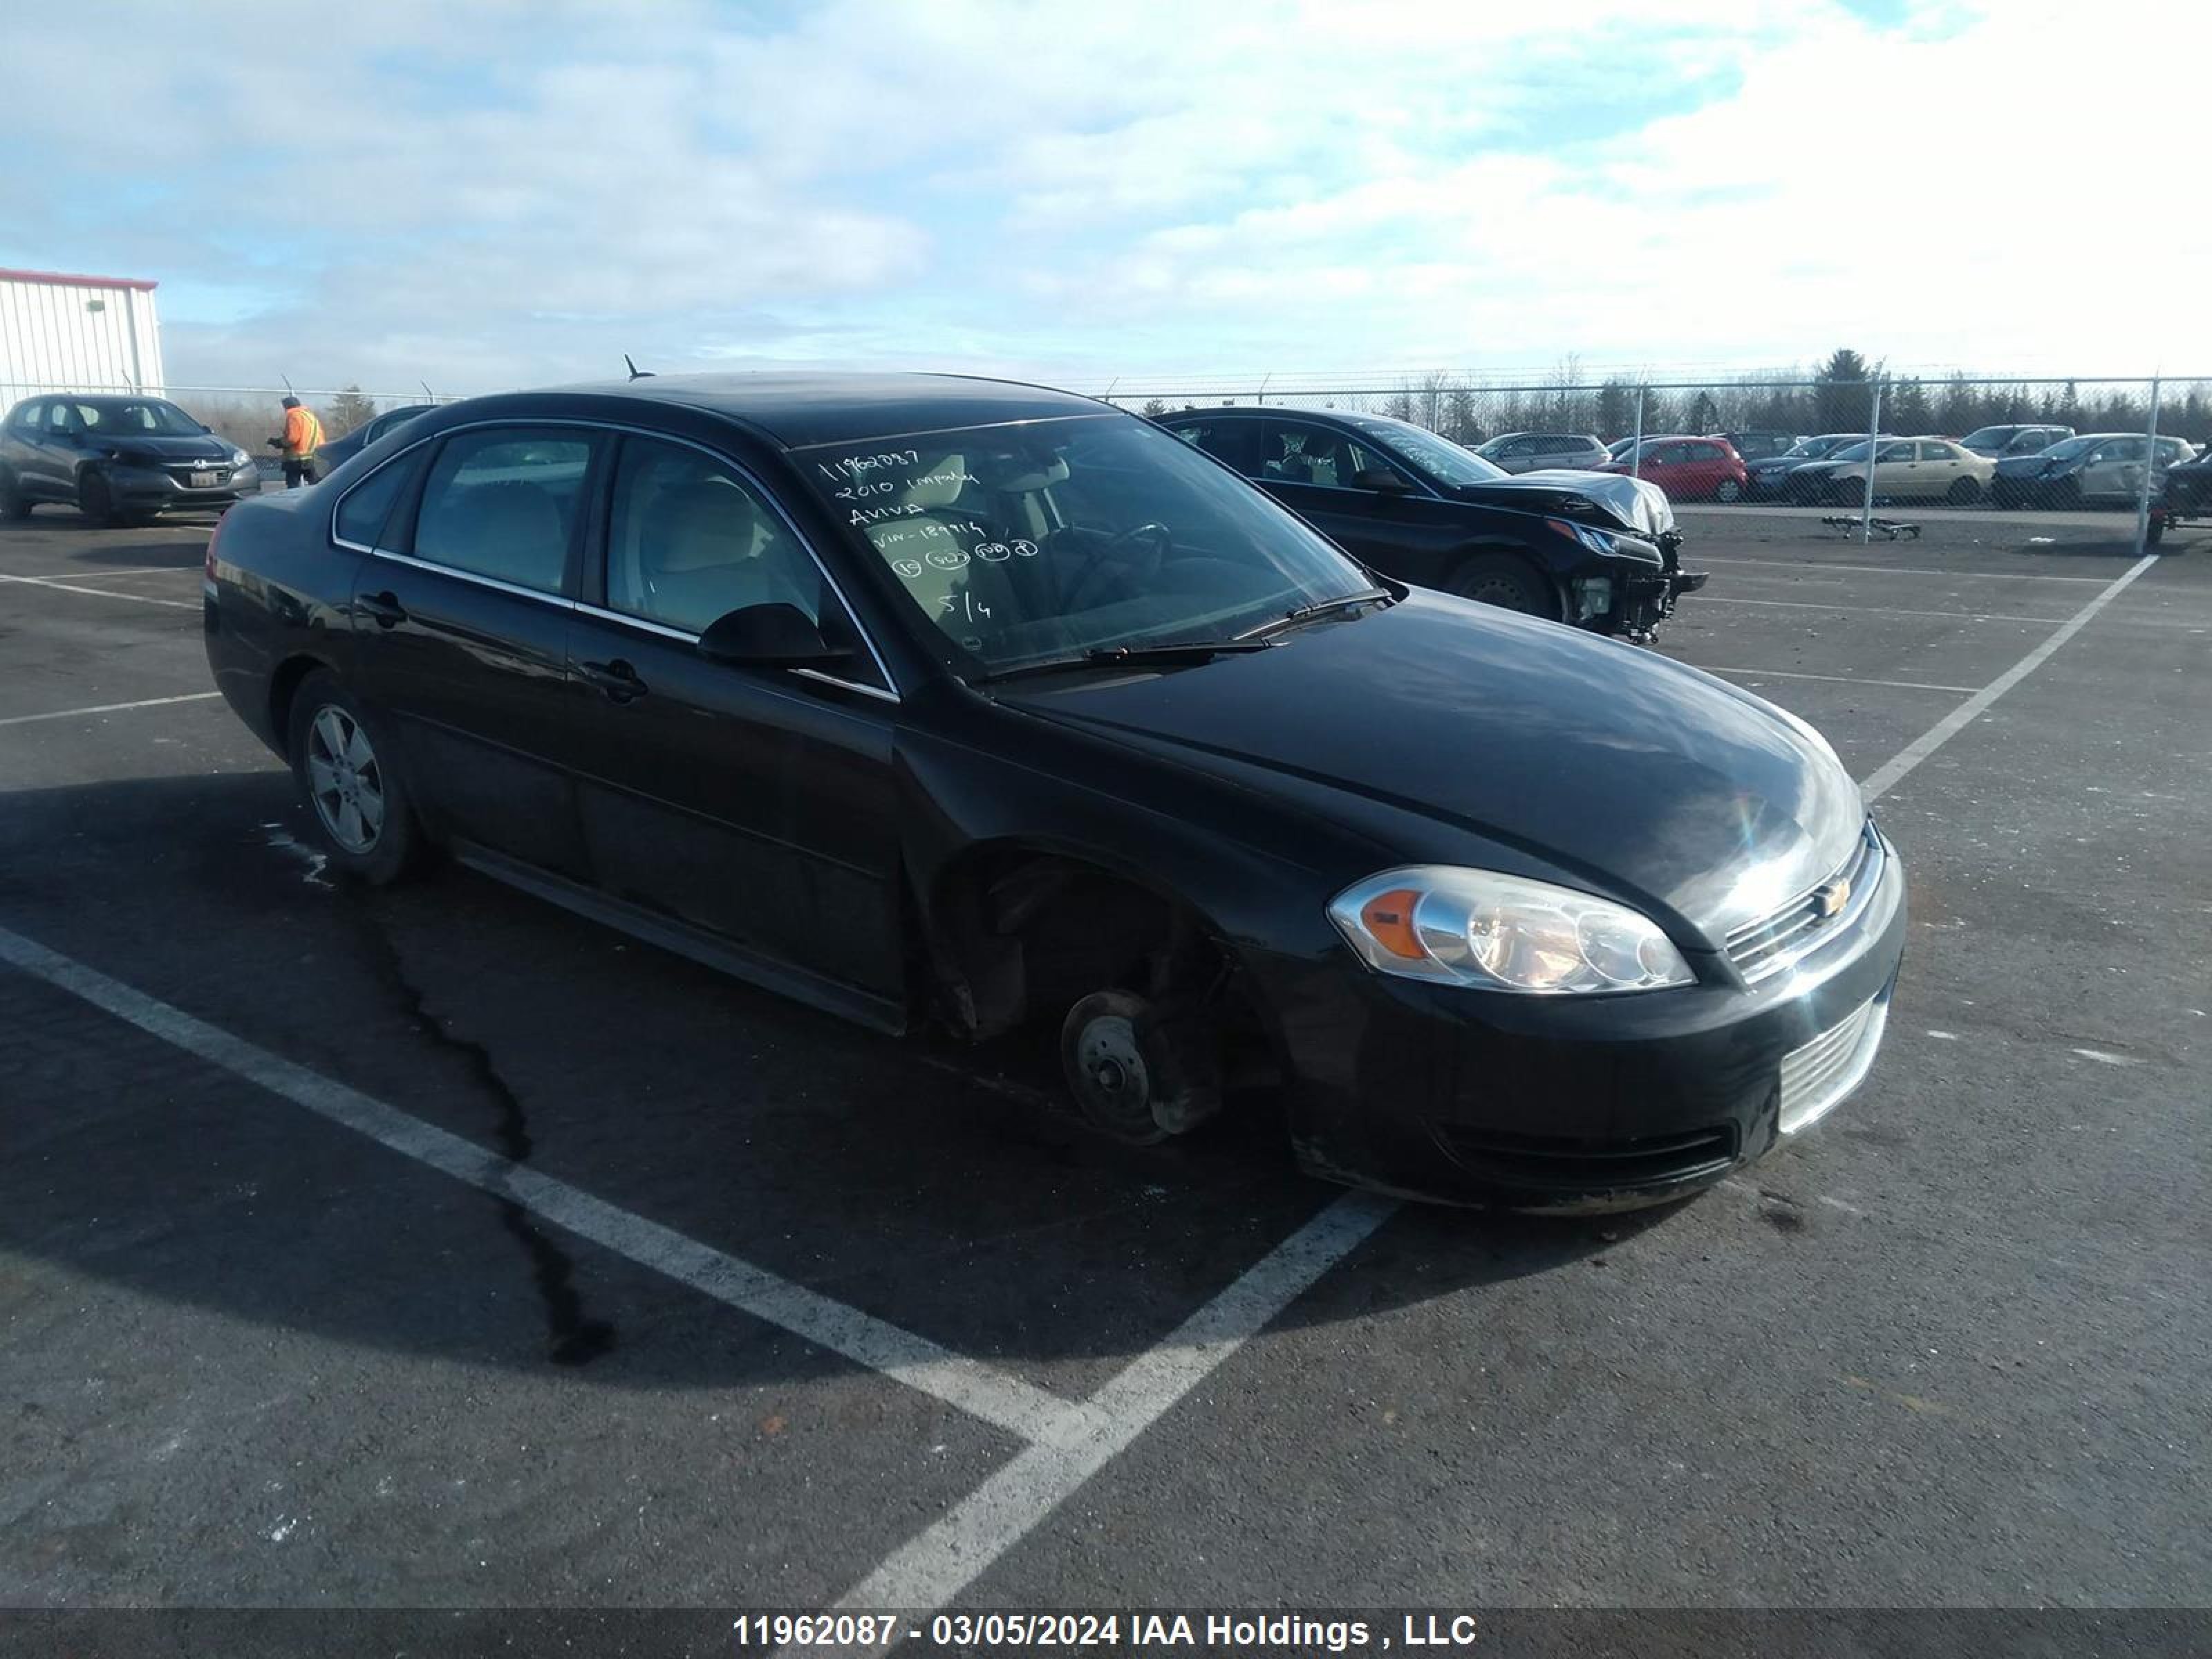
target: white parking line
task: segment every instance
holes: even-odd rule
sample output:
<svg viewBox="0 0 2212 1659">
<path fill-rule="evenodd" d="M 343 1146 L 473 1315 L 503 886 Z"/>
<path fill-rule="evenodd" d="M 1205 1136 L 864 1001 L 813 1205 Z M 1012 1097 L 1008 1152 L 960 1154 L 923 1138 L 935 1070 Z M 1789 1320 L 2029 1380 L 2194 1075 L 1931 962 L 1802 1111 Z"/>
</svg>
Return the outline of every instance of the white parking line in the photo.
<svg viewBox="0 0 2212 1659">
<path fill-rule="evenodd" d="M 2013 688 L 2035 671 L 2144 572 L 2158 562 L 2159 555 L 2148 554 L 2100 592 L 2041 644 L 2002 675 L 1981 689 L 1936 725 L 1877 770 L 1863 784 L 1863 795 L 1869 804 L 1880 798 Z"/>
<path fill-rule="evenodd" d="M 1701 593 L 1696 601 L 1699 608 L 1716 604 L 1774 608 L 1788 608 L 1841 612 L 1859 616 L 1893 616 L 1937 618 L 1955 621 L 1999 621 L 2050 625 L 2058 618 L 2014 614 L 1879 607 L 1810 602 L 1747 599 Z"/>
<path fill-rule="evenodd" d="M 1160 1346 L 1140 1356 L 1091 1397 L 1092 1422 L 1085 1431 L 1066 1443 L 1037 1445 L 1015 1457 L 939 1519 L 894 1553 L 838 1601 L 843 1608 L 894 1607 L 935 1610 L 953 1599 L 1122 1449 L 1375 1231 L 1398 1207 L 1395 1201 L 1352 1192 L 1340 1197 L 1188 1320 Z"/>
<path fill-rule="evenodd" d="M 1973 687 L 1867 678 L 1859 676 L 1832 675 L 1759 668 L 1723 667 L 1699 664 L 1689 664 L 1708 673 L 1742 678 L 1783 678 L 1960 694 L 1968 694 L 1978 689 Z"/>
<path fill-rule="evenodd" d="M 222 695 L 216 690 L 103 705 L 88 706 L 65 710 L 0 718 L 1 727 L 204 701 L 218 697 Z"/>
<path fill-rule="evenodd" d="M 835 1301 L 527 1168 L 211 1025 L 7 929 L 0 928 L 0 960 L 276 1095 L 421 1164 L 516 1203 L 586 1240 L 681 1281 L 706 1294 L 1036 1443 L 1078 1439 L 1091 1431 L 1095 1413 L 854 1308 Z"/>
<path fill-rule="evenodd" d="M 1693 556 L 1691 562 L 1698 566 L 1715 565 L 1753 567 L 1771 571 L 1796 574 L 1814 571 L 1836 571 L 1900 575 L 2098 584 L 2107 580 L 2100 576 L 2061 575 L 2039 573 L 1931 569 L 1831 562 L 1808 558 L 1790 561 L 1732 558 L 1724 556 Z"/>
<path fill-rule="evenodd" d="M 52 578 L 32 578 L 0 574 L 1 582 L 168 607 L 198 611 L 204 608 L 199 601 L 179 601 L 118 591 L 79 586 Z"/>
<path fill-rule="evenodd" d="M 14 573 L 8 579 L 20 582 L 39 585 L 57 585 L 74 581 L 106 580 L 156 574 L 170 574 L 198 577 L 203 573 L 199 565 L 167 565 L 156 567 L 122 567 L 107 569 L 77 568 L 58 572 L 29 574 Z"/>
</svg>

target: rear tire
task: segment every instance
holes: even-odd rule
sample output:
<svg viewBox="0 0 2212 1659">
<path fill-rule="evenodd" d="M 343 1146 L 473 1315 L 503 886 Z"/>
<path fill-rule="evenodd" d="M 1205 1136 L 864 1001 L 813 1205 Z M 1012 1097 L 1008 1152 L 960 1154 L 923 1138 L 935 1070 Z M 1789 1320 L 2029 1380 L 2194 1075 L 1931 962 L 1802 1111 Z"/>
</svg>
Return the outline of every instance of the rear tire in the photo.
<svg viewBox="0 0 2212 1659">
<path fill-rule="evenodd" d="M 1527 564 L 1512 556 L 1502 553 L 1477 554 L 1462 564 L 1452 581 L 1452 591 L 1464 598 L 1530 615 L 1557 620 L 1558 608 L 1555 599 Z"/>
<path fill-rule="evenodd" d="M 9 521 L 20 522 L 29 517 L 34 503 L 22 495 L 12 472 L 0 470 L 0 518 Z"/>
<path fill-rule="evenodd" d="M 92 527 L 104 528 L 113 523 L 115 516 L 112 492 L 106 480 L 96 470 L 88 470 L 80 477 L 78 486 L 78 507 L 82 515 Z"/>
<path fill-rule="evenodd" d="M 322 845 L 337 870 L 372 885 L 386 885 L 399 879 L 417 865 L 427 845 L 406 786 L 382 727 L 333 674 L 318 669 L 296 689 L 290 705 L 288 748 L 301 793 Z"/>
<path fill-rule="evenodd" d="M 1947 498 L 1952 504 L 1963 506 L 1973 503 L 1980 497 L 1981 490 L 1978 481 L 1971 477 L 1962 477 L 1953 482 L 1947 493 Z"/>
</svg>

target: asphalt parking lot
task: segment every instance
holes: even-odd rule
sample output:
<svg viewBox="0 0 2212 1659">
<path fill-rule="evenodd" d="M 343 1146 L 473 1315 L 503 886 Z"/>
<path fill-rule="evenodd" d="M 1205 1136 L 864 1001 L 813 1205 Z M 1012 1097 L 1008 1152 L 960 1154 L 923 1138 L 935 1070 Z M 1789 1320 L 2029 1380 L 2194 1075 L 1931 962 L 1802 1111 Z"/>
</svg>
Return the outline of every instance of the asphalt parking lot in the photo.
<svg viewBox="0 0 2212 1659">
<path fill-rule="evenodd" d="M 1686 511 L 1690 562 L 1713 572 L 1661 641 L 1814 721 L 1869 789 L 1911 871 L 1914 932 L 1885 1054 L 1867 1088 L 1805 1140 L 1686 1206 L 1572 1223 L 1397 1206 L 1299 1179 L 1256 1123 L 1158 1153 L 1108 1149 L 1039 1104 L 1030 1056 L 865 1035 L 455 870 L 372 894 L 325 876 L 287 776 L 210 692 L 198 634 L 204 520 L 99 532 L 55 510 L 0 532 L 0 1603 L 16 1606 L 1455 1606 L 2168 1607 L 2203 1601 L 2212 1578 L 2204 1380 L 2212 1355 L 2212 1255 L 2204 1225 L 2212 1005 L 2212 540 L 2191 531 L 2139 567 L 2124 516 L 1923 513 L 1923 540 L 1861 546 L 1802 512 Z"/>
</svg>

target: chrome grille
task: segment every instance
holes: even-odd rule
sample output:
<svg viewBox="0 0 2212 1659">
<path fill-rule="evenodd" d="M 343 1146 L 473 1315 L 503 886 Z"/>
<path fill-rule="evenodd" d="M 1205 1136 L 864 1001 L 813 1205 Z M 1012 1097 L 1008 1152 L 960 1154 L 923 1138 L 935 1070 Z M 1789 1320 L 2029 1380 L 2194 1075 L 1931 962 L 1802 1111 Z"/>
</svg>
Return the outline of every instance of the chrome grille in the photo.
<svg viewBox="0 0 2212 1659">
<path fill-rule="evenodd" d="M 1726 946 L 1730 960 L 1747 981 L 1756 981 L 1791 965 L 1863 911 L 1879 883 L 1884 860 L 1880 841 L 1869 822 L 1851 859 L 1829 879 L 1770 915 L 1740 926 L 1727 935 Z M 1841 908 L 1832 914 L 1822 914 L 1821 894 L 1838 880 L 1849 882 L 1849 893 Z"/>
<path fill-rule="evenodd" d="M 1798 1132 L 1826 1114 L 1856 1086 L 1870 1066 L 1887 1023 L 1887 994 L 1862 1004 L 1843 1020 L 1784 1057 L 1780 1066 L 1779 1132 L 1785 1135 Z"/>
</svg>

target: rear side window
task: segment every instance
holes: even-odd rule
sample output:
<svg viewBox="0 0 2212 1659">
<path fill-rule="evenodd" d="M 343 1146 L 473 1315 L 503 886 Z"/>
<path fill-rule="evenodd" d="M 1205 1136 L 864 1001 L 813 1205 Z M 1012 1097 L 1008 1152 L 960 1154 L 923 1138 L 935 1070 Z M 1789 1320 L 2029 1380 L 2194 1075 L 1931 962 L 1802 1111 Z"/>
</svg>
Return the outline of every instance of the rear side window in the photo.
<svg viewBox="0 0 2212 1659">
<path fill-rule="evenodd" d="M 1169 428 L 1176 437 L 1201 450 L 1249 477 L 1258 474 L 1261 462 L 1261 446 L 1256 442 L 1261 423 L 1249 420 L 1217 420 L 1182 423 Z"/>
<path fill-rule="evenodd" d="M 398 505 L 420 468 L 423 452 L 415 451 L 381 467 L 345 494 L 337 510 L 333 534 L 339 542 L 367 549 L 379 545 L 379 538 L 393 509 Z"/>
<path fill-rule="evenodd" d="M 569 547 L 593 447 L 592 438 L 571 429 L 508 428 L 458 434 L 441 447 L 429 470 L 415 526 L 412 550 L 415 556 L 447 568 L 545 593 L 560 593 L 566 588 Z"/>
<path fill-rule="evenodd" d="M 11 428 L 21 432 L 27 432 L 38 427 L 44 414 L 45 405 L 35 401 L 20 405 L 10 416 L 9 424 Z"/>
</svg>

